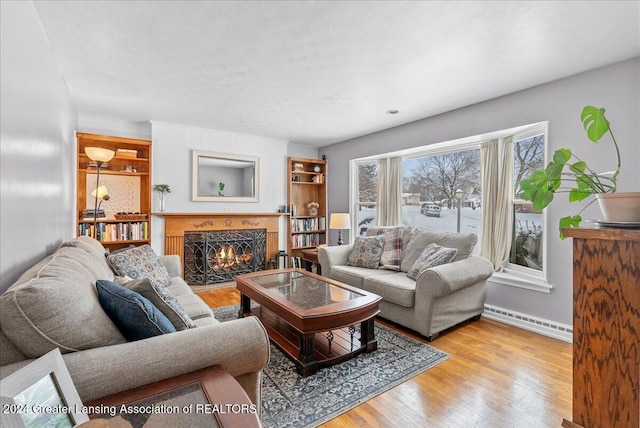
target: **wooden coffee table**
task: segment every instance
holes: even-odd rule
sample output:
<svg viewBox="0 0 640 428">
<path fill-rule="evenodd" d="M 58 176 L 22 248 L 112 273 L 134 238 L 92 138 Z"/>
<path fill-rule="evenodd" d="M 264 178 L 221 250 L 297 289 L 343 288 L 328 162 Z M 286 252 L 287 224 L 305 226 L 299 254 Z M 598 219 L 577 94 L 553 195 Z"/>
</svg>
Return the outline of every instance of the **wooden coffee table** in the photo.
<svg viewBox="0 0 640 428">
<path fill-rule="evenodd" d="M 241 294 L 241 306 L 238 317 L 257 315 L 265 326 L 272 342 L 292 360 L 301 376 L 305 377 L 314 373 L 320 368 L 336 364 L 354 357 L 363 352 L 371 352 L 377 350 L 377 343 L 374 332 L 374 316 L 379 313 L 380 296 L 321 276 L 301 269 L 283 269 L 256 272 L 235 276 L 237 288 Z M 260 305 L 251 309 L 251 300 Z M 360 323 L 359 331 L 355 326 Z"/>
</svg>

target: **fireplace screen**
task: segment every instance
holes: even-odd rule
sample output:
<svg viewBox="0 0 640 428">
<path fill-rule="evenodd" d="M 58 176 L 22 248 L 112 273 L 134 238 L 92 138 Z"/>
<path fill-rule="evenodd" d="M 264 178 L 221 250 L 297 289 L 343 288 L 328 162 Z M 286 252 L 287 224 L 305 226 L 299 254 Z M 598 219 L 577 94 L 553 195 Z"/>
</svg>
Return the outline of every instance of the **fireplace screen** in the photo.
<svg viewBox="0 0 640 428">
<path fill-rule="evenodd" d="M 204 285 L 230 281 L 237 275 L 265 269 L 266 239 L 266 229 L 254 230 L 217 231 L 203 232 L 185 232 L 184 239 L 184 280 L 191 285 Z"/>
</svg>

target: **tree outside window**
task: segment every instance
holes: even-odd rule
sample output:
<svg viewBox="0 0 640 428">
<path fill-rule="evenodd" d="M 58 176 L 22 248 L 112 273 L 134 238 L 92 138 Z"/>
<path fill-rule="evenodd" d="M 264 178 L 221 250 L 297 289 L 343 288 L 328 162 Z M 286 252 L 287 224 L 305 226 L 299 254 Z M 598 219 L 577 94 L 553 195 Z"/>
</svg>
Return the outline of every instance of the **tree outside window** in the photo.
<svg viewBox="0 0 640 428">
<path fill-rule="evenodd" d="M 360 236 L 366 234 L 367 229 L 375 225 L 376 221 L 377 187 L 378 180 L 377 169 L 377 161 L 357 163 L 357 201 L 356 205 L 357 211 L 357 216 L 356 216 L 358 228 L 357 232 Z"/>
<path fill-rule="evenodd" d="M 405 159 L 403 161 L 403 223 L 408 225 L 442 231 L 457 232 L 458 201 L 455 194 L 458 189 L 463 190 L 463 196 L 460 204 L 461 232 L 481 234 L 481 198 L 480 149 L 471 149 Z M 432 207 L 437 206 L 439 210 Z"/>
</svg>

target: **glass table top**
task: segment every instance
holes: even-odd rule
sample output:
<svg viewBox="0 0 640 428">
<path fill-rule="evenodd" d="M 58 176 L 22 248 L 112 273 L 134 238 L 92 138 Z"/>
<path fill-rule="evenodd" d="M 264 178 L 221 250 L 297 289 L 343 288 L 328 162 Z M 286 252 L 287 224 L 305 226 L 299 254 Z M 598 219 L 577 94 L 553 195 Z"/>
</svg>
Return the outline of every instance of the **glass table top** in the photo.
<svg viewBox="0 0 640 428">
<path fill-rule="evenodd" d="M 336 303 L 343 302 L 365 296 L 363 294 L 357 293 L 296 271 L 263 275 L 253 278 L 252 281 L 259 285 L 269 292 L 286 299 L 303 309 L 312 309 Z"/>
</svg>

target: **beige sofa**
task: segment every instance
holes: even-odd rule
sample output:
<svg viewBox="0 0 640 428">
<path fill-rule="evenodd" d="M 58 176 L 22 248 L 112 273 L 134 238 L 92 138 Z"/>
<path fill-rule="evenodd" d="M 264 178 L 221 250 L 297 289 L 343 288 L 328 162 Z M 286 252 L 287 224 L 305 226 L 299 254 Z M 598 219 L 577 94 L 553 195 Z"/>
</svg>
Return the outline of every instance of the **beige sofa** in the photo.
<svg viewBox="0 0 640 428">
<path fill-rule="evenodd" d="M 90 237 L 78 237 L 64 244 L 53 254 L 47 257 L 25 272 L 0 298 L 0 379 L 5 377 L 54 348 L 59 348 L 81 399 L 85 402 L 143 385 L 218 364 L 236 379 L 259 409 L 261 394 L 261 372 L 269 358 L 269 342 L 265 329 L 256 318 L 252 317 L 220 323 L 216 320 L 208 307 L 180 277 L 181 270 L 178 256 L 160 256 L 171 277 L 170 289 L 186 312 L 195 321 L 196 327 L 132 342 L 127 341 L 101 307 L 95 285 L 98 279 L 114 280 L 114 274 L 106 262 L 104 246 Z"/>
<path fill-rule="evenodd" d="M 380 303 L 380 316 L 416 331 L 430 340 L 434 340 L 443 330 L 470 319 L 477 319 L 483 311 L 486 281 L 493 273 L 492 264 L 485 258 L 471 255 L 477 240 L 476 235 L 438 232 L 420 228 L 404 227 L 402 235 L 402 251 L 400 271 L 347 266 L 347 260 L 354 245 L 345 245 L 319 248 L 318 258 L 323 275 L 379 295 L 383 298 Z M 454 248 L 458 250 L 453 262 L 427 269 L 414 280 L 408 277 L 407 273 L 421 253 L 431 243 L 435 243 L 443 247 Z M 367 233 L 369 237 L 376 233 L 376 229 L 369 229 Z"/>
</svg>

